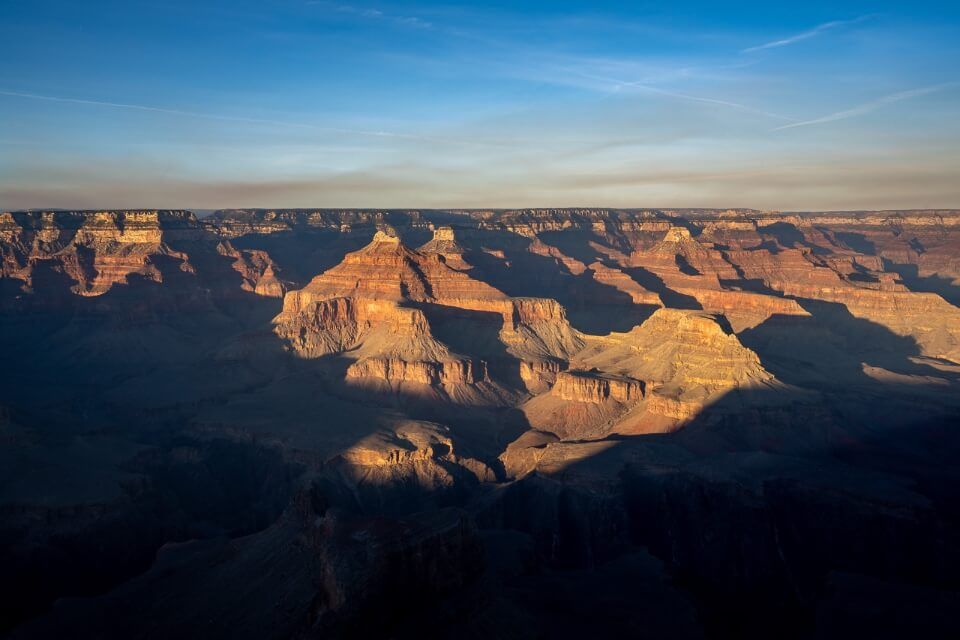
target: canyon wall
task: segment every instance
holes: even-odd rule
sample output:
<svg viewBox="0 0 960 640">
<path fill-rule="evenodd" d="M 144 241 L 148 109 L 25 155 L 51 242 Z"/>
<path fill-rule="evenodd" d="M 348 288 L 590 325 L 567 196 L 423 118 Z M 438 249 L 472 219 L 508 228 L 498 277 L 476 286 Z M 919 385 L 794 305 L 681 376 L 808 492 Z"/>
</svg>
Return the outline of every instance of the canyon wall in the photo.
<svg viewBox="0 0 960 640">
<path fill-rule="evenodd" d="M 442 637 L 495 636 L 530 628 L 530 637 L 550 637 L 569 627 L 629 635 L 643 628 L 684 637 L 831 637 L 847 613 L 870 632 L 898 622 L 872 623 L 864 611 L 895 610 L 922 635 L 935 637 L 958 594 L 957 427 L 960 422 L 960 211 L 796 212 L 596 208 L 499 210 L 228 210 L 199 220 L 188 211 L 0 212 L 0 346 L 6 375 L 0 389 L 0 499 L 4 610 L 0 630 L 25 639 L 85 632 L 116 639 L 164 634 L 203 629 L 212 637 L 410 637 L 428 625 Z"/>
</svg>

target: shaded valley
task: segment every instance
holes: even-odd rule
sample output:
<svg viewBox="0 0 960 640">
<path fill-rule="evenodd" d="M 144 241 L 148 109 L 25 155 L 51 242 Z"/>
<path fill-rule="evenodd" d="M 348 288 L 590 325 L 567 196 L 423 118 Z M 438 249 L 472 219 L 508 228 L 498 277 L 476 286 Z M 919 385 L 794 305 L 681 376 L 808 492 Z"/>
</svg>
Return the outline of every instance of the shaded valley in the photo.
<svg viewBox="0 0 960 640">
<path fill-rule="evenodd" d="M 748 210 L 538 209 L 482 211 L 338 210 L 223 210 L 199 220 L 190 211 L 0 212 L 0 458 L 0 633 L 13 638 L 97 637 L 102 638 L 453 638 L 667 637 L 672 638 L 830 638 L 852 633 L 882 637 L 956 637 L 960 599 L 960 436 L 960 211 L 773 213 Z"/>
</svg>

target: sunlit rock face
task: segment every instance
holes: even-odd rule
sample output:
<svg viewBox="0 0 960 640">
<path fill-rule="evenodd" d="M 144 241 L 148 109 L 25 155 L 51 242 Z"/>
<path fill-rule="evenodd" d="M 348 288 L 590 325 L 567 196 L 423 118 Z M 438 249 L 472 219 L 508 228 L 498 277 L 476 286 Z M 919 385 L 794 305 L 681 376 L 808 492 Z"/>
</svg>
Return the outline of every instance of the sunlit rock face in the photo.
<svg viewBox="0 0 960 640">
<path fill-rule="evenodd" d="M 657 637 L 836 637 L 839 628 L 879 629 L 863 611 L 894 610 L 920 637 L 946 637 L 960 584 L 958 471 L 960 408 L 960 211 L 782 213 L 745 210 L 552 209 L 444 210 L 223 210 L 201 220 L 186 211 L 0 212 L 0 346 L 6 374 L 0 395 L 0 583 L 6 585 L 0 631 L 14 637 L 188 637 L 202 629 L 231 638 L 406 637 L 425 623 L 440 637 L 559 636 L 570 629 L 631 638 L 642 629 Z"/>
<path fill-rule="evenodd" d="M 455 231 L 452 227 L 446 225 L 435 227 L 432 239 L 418 248 L 419 252 L 423 254 L 435 254 L 441 257 L 447 265 L 455 269 L 462 270 L 471 268 L 470 264 L 463 258 L 464 248 L 458 243 Z"/>
<path fill-rule="evenodd" d="M 553 389 L 553 393 L 564 400 L 593 403 L 599 404 L 609 399 L 624 403 L 633 402 L 643 397 L 643 385 L 641 381 L 632 379 L 598 375 L 587 372 L 572 371 L 559 374 Z"/>
<path fill-rule="evenodd" d="M 275 320 L 277 335 L 288 340 L 292 349 L 301 356 L 312 357 L 341 352 L 354 361 L 346 370 L 346 378 L 356 380 L 371 378 L 390 383 L 442 386 L 448 393 L 452 387 L 482 383 L 496 387 L 488 374 L 487 358 L 496 354 L 500 360 L 513 361 L 512 367 L 526 366 L 531 372 L 547 363 L 565 359 L 582 347 L 580 335 L 568 325 L 563 308 L 555 300 L 532 298 L 513 298 L 451 266 L 438 250 L 449 250 L 453 232 L 448 229 L 435 232 L 431 251 L 413 250 L 404 244 L 393 229 L 377 230 L 370 244 L 348 255 L 337 265 L 312 280 L 304 289 L 287 293 L 282 312 Z M 441 338 L 460 331 L 486 333 L 486 344 L 477 344 L 478 353 L 459 353 L 455 345 L 445 343 Z M 470 335 L 450 335 L 457 341 Z M 440 337 L 433 328 L 435 324 L 442 328 Z"/>
</svg>

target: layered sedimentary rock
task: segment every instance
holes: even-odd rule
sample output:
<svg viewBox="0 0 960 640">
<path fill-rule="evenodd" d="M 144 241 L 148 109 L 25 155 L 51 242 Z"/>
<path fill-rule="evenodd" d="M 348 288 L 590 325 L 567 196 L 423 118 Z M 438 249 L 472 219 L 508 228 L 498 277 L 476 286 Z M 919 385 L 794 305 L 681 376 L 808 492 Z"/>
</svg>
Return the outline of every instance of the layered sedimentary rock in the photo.
<svg viewBox="0 0 960 640">
<path fill-rule="evenodd" d="M 220 254 L 234 259 L 233 268 L 243 279 L 241 290 L 253 292 L 262 296 L 282 298 L 288 286 L 278 277 L 278 269 L 267 252 L 258 250 L 238 251 L 227 240 L 218 244 L 217 249 Z"/>
<path fill-rule="evenodd" d="M 614 376 L 577 370 L 560 373 L 552 389 L 552 394 L 564 400 L 599 404 L 607 400 L 612 400 L 623 403 L 635 402 L 643 397 L 643 385 L 641 381 L 622 376 Z"/>
<path fill-rule="evenodd" d="M 773 377 L 763 369 L 758 355 L 744 347 L 734 334 L 725 331 L 715 317 L 701 312 L 667 309 L 657 311 L 640 326 L 625 334 L 620 334 L 597 340 L 595 346 L 580 355 L 578 362 L 583 364 L 634 372 L 636 377 L 662 384 L 677 380 L 687 384 L 700 385 L 712 389 L 742 384 L 764 382 Z"/>
<path fill-rule="evenodd" d="M 558 360 L 540 360 L 536 361 L 520 361 L 520 377 L 531 391 L 535 392 L 539 392 L 549 388 L 555 381 L 559 372 L 563 371 L 567 366 L 567 362 Z"/>
<path fill-rule="evenodd" d="M 757 354 L 743 346 L 736 336 L 724 330 L 716 317 L 701 311 L 659 309 L 641 325 L 628 332 L 588 338 L 586 347 L 571 360 L 571 371 L 558 374 L 551 392 L 537 397 L 525 404 L 523 410 L 532 427 L 561 437 L 578 439 L 603 437 L 611 433 L 646 433 L 673 430 L 701 413 L 707 405 L 730 390 L 777 386 L 774 376 L 764 369 Z"/>
<path fill-rule="evenodd" d="M 276 334 L 289 341 L 298 354 L 310 357 L 351 350 L 350 357 L 355 360 L 347 369 L 346 377 L 356 379 L 372 378 L 390 382 L 410 382 L 429 385 L 470 385 L 489 379 L 485 360 L 472 360 L 436 338 L 431 324 L 438 323 L 458 341 L 461 325 L 469 332 L 487 332 L 486 344 L 474 343 L 481 355 L 493 355 L 499 349 L 535 362 L 568 357 L 583 344 L 567 322 L 562 307 L 551 299 L 511 298 L 496 289 L 448 265 L 446 259 L 437 252 L 424 253 L 407 248 L 392 230 L 378 230 L 369 246 L 347 255 L 340 264 L 313 279 L 304 289 L 286 294 L 282 313 L 276 318 Z"/>
<path fill-rule="evenodd" d="M 842 305 L 854 317 L 864 319 L 889 329 L 896 334 L 914 338 L 925 355 L 950 359 L 956 362 L 960 354 L 960 310 L 935 293 L 910 290 L 892 274 L 872 274 L 864 283 L 836 270 L 835 265 L 809 249 L 783 249 L 775 253 L 762 250 L 742 251 L 730 255 L 746 279 L 761 282 L 770 289 L 796 299 L 820 301 Z"/>
<path fill-rule="evenodd" d="M 439 362 L 409 361 L 398 358 L 367 358 L 350 365 L 345 373 L 348 378 L 376 378 L 387 381 L 408 382 L 430 385 L 465 385 L 474 384 L 487 379 L 486 365 L 482 361 L 476 364 L 469 360 L 448 360 Z"/>
<path fill-rule="evenodd" d="M 446 264 L 451 267 L 460 270 L 472 268 L 464 259 L 463 255 L 465 250 L 457 241 L 454 228 L 444 225 L 435 228 L 431 240 L 418 248 L 418 252 L 425 254 L 435 254 L 441 256 Z"/>
<path fill-rule="evenodd" d="M 347 482 L 353 495 L 359 499 L 365 509 L 389 510 L 389 501 L 396 498 L 396 492 L 410 492 L 411 482 L 422 490 L 438 493 L 462 490 L 459 484 L 495 480 L 495 474 L 487 465 L 480 461 L 461 454 L 449 428 L 438 424 L 413 421 L 400 421 L 387 428 L 381 429 L 363 438 L 340 453 L 327 466 L 336 482 Z"/>
<path fill-rule="evenodd" d="M 382 225 L 400 225 L 427 228 L 429 223 L 425 221 L 419 211 L 395 210 L 282 209 L 278 210 L 262 209 L 218 211 L 203 221 L 205 225 L 216 230 L 218 235 L 228 238 L 234 238 L 252 234 L 263 235 L 296 231 L 330 230 L 340 232 L 350 232 L 356 229 L 370 228 Z"/>
<path fill-rule="evenodd" d="M 683 421 L 695 416 L 717 394 L 733 388 L 772 384 L 775 378 L 764 369 L 757 354 L 744 347 L 734 335 L 725 331 L 716 318 L 703 312 L 662 309 L 657 311 L 639 327 L 626 334 L 614 334 L 602 339 L 597 339 L 575 359 L 578 366 L 606 371 L 645 381 L 649 389 L 645 411 Z"/>
<path fill-rule="evenodd" d="M 297 294 L 302 304 L 308 300 L 353 295 L 396 300 L 407 299 L 412 301 L 503 300 L 505 296 L 494 288 L 447 267 L 437 254 L 422 254 L 405 246 L 393 230 L 379 230 L 370 244 L 361 250 L 347 255 L 339 265 L 319 275 Z"/>
<path fill-rule="evenodd" d="M 210 298 L 239 299 L 246 293 L 270 297 L 282 297 L 287 285 L 279 276 L 277 266 L 265 251 L 238 250 L 225 240 L 210 236 L 190 211 L 150 211 L 46 212 L 38 214 L 7 213 L 0 224 L 4 240 L 0 245 L 0 282 L 21 294 L 15 304 L 22 306 L 61 306 L 71 301 L 71 294 L 92 299 L 88 305 L 74 304 L 84 309 L 121 311 L 106 294 L 140 296 L 140 307 L 153 309 L 181 305 L 194 311 L 210 306 Z"/>
<path fill-rule="evenodd" d="M 171 248 L 171 244 L 196 238 L 200 232 L 198 224 L 192 213 L 185 211 L 102 211 L 97 212 L 44 212 L 37 215 L 8 213 L 3 218 L 2 277 L 21 280 L 28 291 L 33 285 L 34 274 L 41 265 L 61 273 L 71 284 L 72 291 L 78 295 L 97 296 L 106 292 L 115 284 L 124 282 L 133 275 L 160 282 L 162 277 L 156 258 L 169 257 L 185 264 L 185 255 Z"/>
<path fill-rule="evenodd" d="M 0 440 L 3 446 L 0 502 L 4 597 L 0 634 L 26 621 L 19 638 L 87 634 L 121 638 L 203 633 L 215 637 L 398 637 L 420 633 L 419 620 L 442 636 L 497 635 L 528 628 L 532 635 L 634 635 L 659 619 L 686 637 L 772 637 L 805 631 L 846 606 L 849 593 L 903 616 L 925 636 L 960 586 L 955 486 L 960 388 L 955 321 L 960 302 L 960 212 L 785 213 L 743 210 L 524 209 L 487 211 L 281 210 L 224 211 L 199 221 L 186 212 L 0 212 L 0 339 L 7 375 L 0 391 Z"/>
</svg>

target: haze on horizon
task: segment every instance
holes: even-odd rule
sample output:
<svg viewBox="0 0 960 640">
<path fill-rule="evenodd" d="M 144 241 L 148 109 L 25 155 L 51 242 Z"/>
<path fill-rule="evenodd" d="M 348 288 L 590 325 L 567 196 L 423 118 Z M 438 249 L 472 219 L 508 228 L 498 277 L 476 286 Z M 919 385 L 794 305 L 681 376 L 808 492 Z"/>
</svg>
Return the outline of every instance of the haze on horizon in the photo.
<svg viewBox="0 0 960 640">
<path fill-rule="evenodd" d="M 0 71 L 0 208 L 293 207 L 729 206 L 779 209 L 960 208 L 960 6 L 941 2 L 892 2 L 722 3 L 492 2 L 467 4 L 306 0 L 121 2 L 117 1 L 7 0 L 0 4 L 0 36 L 6 44 Z"/>
</svg>

